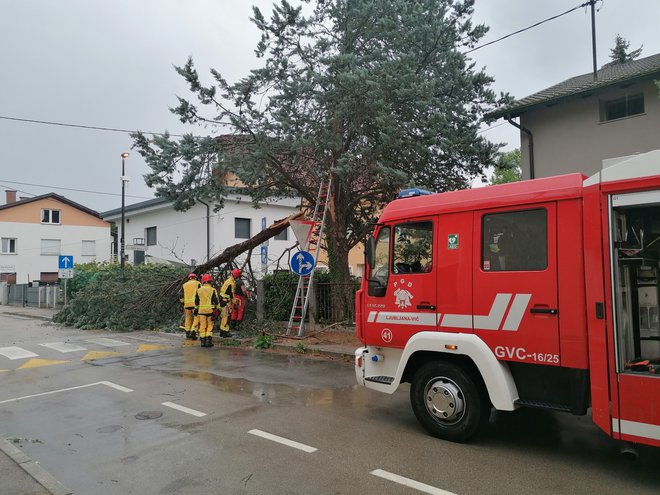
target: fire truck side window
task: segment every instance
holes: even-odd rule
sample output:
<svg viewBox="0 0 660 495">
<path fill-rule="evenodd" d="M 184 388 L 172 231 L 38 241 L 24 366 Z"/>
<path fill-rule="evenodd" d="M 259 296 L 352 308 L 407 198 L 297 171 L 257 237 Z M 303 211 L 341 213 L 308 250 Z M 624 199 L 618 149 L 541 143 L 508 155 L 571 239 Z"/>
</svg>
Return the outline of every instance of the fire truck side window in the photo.
<svg viewBox="0 0 660 495">
<path fill-rule="evenodd" d="M 482 270 L 487 271 L 539 271 L 547 268 L 547 211 L 543 209 L 534 209 L 483 215 L 482 223 Z"/>
<path fill-rule="evenodd" d="M 390 227 L 384 227 L 380 229 L 376 242 L 375 253 L 375 265 L 372 270 L 370 279 L 376 281 L 382 286 L 386 286 L 389 276 L 390 243 Z"/>
<path fill-rule="evenodd" d="M 431 221 L 424 222 L 408 223 L 395 226 L 394 231 L 394 243 L 392 272 L 397 274 L 400 273 L 423 273 L 431 270 L 432 254 L 433 226 Z"/>
</svg>

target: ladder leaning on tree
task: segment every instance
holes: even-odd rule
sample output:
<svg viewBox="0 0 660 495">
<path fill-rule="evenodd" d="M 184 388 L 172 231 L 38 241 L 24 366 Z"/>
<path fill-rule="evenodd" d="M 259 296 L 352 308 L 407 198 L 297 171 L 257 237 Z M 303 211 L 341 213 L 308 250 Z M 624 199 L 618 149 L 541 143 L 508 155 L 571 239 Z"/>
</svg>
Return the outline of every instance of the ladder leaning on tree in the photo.
<svg viewBox="0 0 660 495">
<path fill-rule="evenodd" d="M 310 289 L 312 282 L 320 248 L 320 243 L 323 235 L 328 206 L 328 195 L 331 187 L 332 177 L 330 173 L 326 180 L 321 182 L 319 188 L 312 219 L 313 224 L 311 232 L 305 244 L 300 246 L 301 250 L 309 252 L 313 256 L 314 262 L 314 267 L 309 274 L 300 276 L 295 295 L 286 334 L 289 335 L 293 332 L 296 332 L 298 336 L 302 336 L 304 332 L 304 325 L 311 292 Z"/>
</svg>

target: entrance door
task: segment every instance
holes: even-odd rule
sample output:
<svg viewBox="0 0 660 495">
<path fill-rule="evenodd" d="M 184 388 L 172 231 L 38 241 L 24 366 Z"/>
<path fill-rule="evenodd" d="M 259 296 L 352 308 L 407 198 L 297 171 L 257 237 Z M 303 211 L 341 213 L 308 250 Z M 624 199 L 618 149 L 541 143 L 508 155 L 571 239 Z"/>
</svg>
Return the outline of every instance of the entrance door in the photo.
<svg viewBox="0 0 660 495">
<path fill-rule="evenodd" d="M 624 439 L 632 441 L 644 439 L 644 443 L 660 444 L 660 300 L 658 296 L 660 276 L 660 190 L 609 195 L 609 221 L 612 285 L 613 314 L 610 319 L 614 337 L 614 375 L 611 384 L 617 394 L 613 394 L 612 427 Z"/>
<path fill-rule="evenodd" d="M 474 231 L 482 234 L 475 238 L 474 256 L 481 261 L 474 274 L 473 307 L 473 331 L 481 337 L 501 360 L 559 366 L 560 360 L 557 279 L 557 228 L 555 203 L 543 203 L 521 207 L 483 211 L 475 215 Z"/>
<path fill-rule="evenodd" d="M 363 326 L 366 345 L 380 345 L 403 348 L 412 334 L 420 331 L 434 330 L 437 324 L 436 307 L 436 277 L 437 269 L 433 262 L 436 252 L 437 219 L 432 217 L 412 220 L 381 226 L 376 236 L 375 265 L 368 275 L 370 280 L 367 294 L 363 294 L 364 302 Z"/>
</svg>

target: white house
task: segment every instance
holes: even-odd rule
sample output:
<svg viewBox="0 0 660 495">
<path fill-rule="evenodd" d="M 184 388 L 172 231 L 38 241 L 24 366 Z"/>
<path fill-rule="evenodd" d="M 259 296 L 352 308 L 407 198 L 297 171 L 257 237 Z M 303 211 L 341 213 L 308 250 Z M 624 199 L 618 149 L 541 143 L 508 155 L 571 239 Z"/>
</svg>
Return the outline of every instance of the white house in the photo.
<svg viewBox="0 0 660 495">
<path fill-rule="evenodd" d="M 36 281 L 51 282 L 58 282 L 58 261 L 59 255 L 73 256 L 74 264 L 89 262 L 101 262 L 110 260 L 112 238 L 110 224 L 102 220 L 97 212 L 83 206 L 55 193 L 51 193 L 29 198 L 16 199 L 16 190 L 6 190 L 6 204 L 0 206 L 0 282 L 17 283 L 28 283 Z"/>
<path fill-rule="evenodd" d="M 162 262 L 193 266 L 201 264 L 219 254 L 228 247 L 246 240 L 273 223 L 299 211 L 300 198 L 288 198 L 261 203 L 259 208 L 255 208 L 250 198 L 230 193 L 224 200 L 224 207 L 218 212 L 213 211 L 214 205 L 199 202 L 187 211 L 176 211 L 168 200 L 159 198 L 130 205 L 124 208 L 125 226 L 125 259 L 132 264 Z M 293 246 L 296 241 L 289 227 L 279 235 L 270 239 L 266 246 L 253 250 L 251 264 L 254 271 L 262 274 L 277 268 L 277 261 L 285 251 Z M 101 214 L 102 218 L 117 225 L 119 239 L 121 235 L 121 209 L 114 209 Z M 280 260 L 280 268 L 288 269 L 288 257 Z M 265 255 L 262 260 L 262 249 Z"/>
</svg>

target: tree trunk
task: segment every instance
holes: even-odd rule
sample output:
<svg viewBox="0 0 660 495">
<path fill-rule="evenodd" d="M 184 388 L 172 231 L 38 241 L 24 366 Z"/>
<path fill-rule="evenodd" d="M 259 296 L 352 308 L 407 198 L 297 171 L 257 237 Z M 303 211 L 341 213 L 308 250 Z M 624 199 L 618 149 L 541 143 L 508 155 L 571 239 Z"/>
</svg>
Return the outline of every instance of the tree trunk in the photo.
<svg viewBox="0 0 660 495">
<path fill-rule="evenodd" d="M 347 233 L 348 227 L 347 222 L 350 212 L 346 211 L 347 202 L 342 200 L 342 183 L 335 180 L 332 185 L 332 190 L 329 196 L 330 202 L 328 206 L 328 222 L 326 239 L 328 251 L 330 278 L 332 284 L 332 302 L 334 313 L 338 321 L 349 320 L 352 314 L 351 308 L 353 303 L 353 288 L 351 282 L 348 260 L 349 250 L 347 240 Z"/>
</svg>

